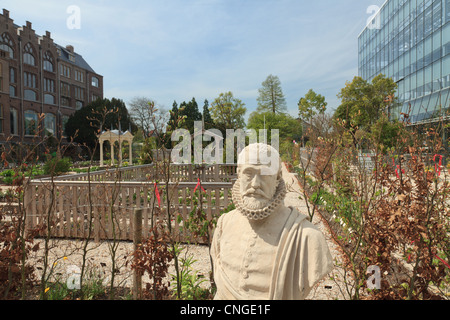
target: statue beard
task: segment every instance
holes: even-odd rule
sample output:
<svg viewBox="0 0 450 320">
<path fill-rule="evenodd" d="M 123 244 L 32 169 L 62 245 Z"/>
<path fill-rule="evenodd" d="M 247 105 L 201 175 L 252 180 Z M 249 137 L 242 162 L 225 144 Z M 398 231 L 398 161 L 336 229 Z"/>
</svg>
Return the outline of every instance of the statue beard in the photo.
<svg viewBox="0 0 450 320">
<path fill-rule="evenodd" d="M 265 194 L 261 189 L 255 189 L 251 188 L 245 192 L 242 196 L 242 202 L 245 207 L 252 210 L 261 209 L 265 208 L 269 202 L 270 200 L 274 195 L 275 194 L 276 188 L 274 188 L 270 195 Z M 257 198 L 250 196 L 254 194 L 257 195 L 261 196 Z"/>
<path fill-rule="evenodd" d="M 284 200 L 286 193 L 286 187 L 283 179 L 278 180 L 278 183 L 272 195 L 268 195 L 258 188 L 257 190 L 251 189 L 248 190 L 241 196 L 240 187 L 240 180 L 238 179 L 232 189 L 232 195 L 233 201 L 237 209 L 249 219 L 252 220 L 262 220 L 269 216 L 282 202 Z M 247 196 L 251 193 L 256 193 L 262 196 L 257 198 Z"/>
</svg>

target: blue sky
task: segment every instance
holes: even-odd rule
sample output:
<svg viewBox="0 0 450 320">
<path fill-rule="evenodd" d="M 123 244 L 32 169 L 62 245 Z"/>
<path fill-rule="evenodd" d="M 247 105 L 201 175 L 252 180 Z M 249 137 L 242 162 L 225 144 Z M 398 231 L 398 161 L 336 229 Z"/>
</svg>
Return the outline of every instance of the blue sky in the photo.
<svg viewBox="0 0 450 320">
<path fill-rule="evenodd" d="M 43 35 L 46 30 L 50 31 L 55 42 L 64 46 L 70 44 L 82 55 L 96 72 L 104 76 L 104 93 L 106 98 L 119 98 L 128 103 L 134 97 L 143 96 L 155 100 L 158 104 L 170 109 L 174 100 L 179 103 L 190 100 L 195 97 L 201 109 L 206 98 L 211 102 L 223 92 L 230 91 L 245 103 L 248 115 L 257 108 L 258 89 L 269 74 L 279 76 L 290 114 L 297 115 L 297 102 L 310 88 L 325 96 L 330 112 L 340 104 L 337 95 L 340 89 L 357 74 L 357 38 L 372 13 L 366 10 L 372 5 L 381 6 L 385 0 L 318 0 L 314 1 L 292 0 L 149 0 L 145 1 L 87 0 L 56 1 L 2 0 L 1 7 L 10 11 L 10 16 L 17 25 L 24 25 L 26 21 L 30 21 L 37 34 Z M 67 20 L 72 21 L 68 8 L 73 5 L 79 8 L 80 27 L 74 29 L 67 27 Z"/>
</svg>

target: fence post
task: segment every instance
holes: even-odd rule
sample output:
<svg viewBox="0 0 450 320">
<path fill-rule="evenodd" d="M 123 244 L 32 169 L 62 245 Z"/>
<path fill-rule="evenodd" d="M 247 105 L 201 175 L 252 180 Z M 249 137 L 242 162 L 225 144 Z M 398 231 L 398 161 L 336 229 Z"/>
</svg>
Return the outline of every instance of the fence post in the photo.
<svg viewBox="0 0 450 320">
<path fill-rule="evenodd" d="M 23 209 L 23 214 L 25 221 L 24 220 L 25 226 L 25 235 L 27 235 L 30 230 L 33 226 L 32 220 L 34 214 L 36 213 L 31 211 L 31 201 L 33 200 L 32 195 L 32 188 L 29 184 L 31 180 L 30 178 L 24 178 L 24 184 L 23 182 L 24 189 L 23 193 L 24 195 L 23 200 L 24 198 Z"/>
<path fill-rule="evenodd" d="M 218 182 L 222 181 L 220 179 L 220 168 L 219 164 L 215 164 L 214 167 L 214 182 Z"/>
<path fill-rule="evenodd" d="M 133 224 L 134 228 L 133 232 L 133 236 L 134 250 L 136 251 L 142 242 L 142 209 L 138 209 L 134 208 Z M 133 273 L 133 299 L 137 300 L 141 298 L 142 286 L 142 276 L 141 272 L 135 269 Z"/>
</svg>

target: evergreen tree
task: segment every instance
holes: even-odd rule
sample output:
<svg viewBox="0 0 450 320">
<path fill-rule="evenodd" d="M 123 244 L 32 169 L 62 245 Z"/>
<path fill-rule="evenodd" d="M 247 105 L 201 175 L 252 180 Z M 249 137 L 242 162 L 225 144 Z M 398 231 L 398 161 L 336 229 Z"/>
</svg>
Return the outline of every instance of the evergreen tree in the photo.
<svg viewBox="0 0 450 320">
<path fill-rule="evenodd" d="M 284 95 L 282 91 L 280 79 L 277 76 L 269 75 L 266 80 L 262 84 L 262 88 L 259 89 L 259 95 L 257 99 L 258 103 L 257 112 L 263 112 L 270 111 L 273 113 L 282 113 L 286 111 L 287 107 Z"/>
<path fill-rule="evenodd" d="M 214 128 L 214 122 L 211 116 L 209 108 L 209 103 L 207 99 L 205 99 L 204 104 L 203 111 L 203 115 L 204 129 L 207 130 L 213 128 Z"/>
<path fill-rule="evenodd" d="M 176 101 L 174 101 L 172 109 L 170 112 L 170 116 L 168 122 L 167 131 L 173 131 L 178 128 L 178 122 L 177 120 L 179 115 L 179 111 L 178 106 Z"/>
<path fill-rule="evenodd" d="M 110 99 L 99 99 L 85 106 L 69 117 L 65 127 L 65 133 L 69 138 L 73 137 L 74 141 L 81 144 L 85 144 L 92 150 L 97 142 L 97 135 L 103 131 L 110 129 L 120 129 L 124 131 L 131 129 L 132 133 L 136 131 L 137 127 L 132 121 L 125 104 L 122 100 L 114 98 Z"/>
<path fill-rule="evenodd" d="M 194 133 L 194 122 L 197 121 L 202 121 L 202 115 L 198 109 L 198 105 L 194 97 L 192 100 L 188 102 L 189 103 L 184 102 L 180 104 L 179 112 L 179 116 L 184 116 L 185 118 L 182 127 L 190 131 L 190 133 Z"/>
</svg>

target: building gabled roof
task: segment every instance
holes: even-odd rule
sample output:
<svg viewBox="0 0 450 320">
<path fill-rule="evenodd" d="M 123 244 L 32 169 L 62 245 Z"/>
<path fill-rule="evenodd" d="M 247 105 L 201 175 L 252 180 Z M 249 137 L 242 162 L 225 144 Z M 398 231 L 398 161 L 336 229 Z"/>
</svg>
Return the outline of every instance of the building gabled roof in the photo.
<svg viewBox="0 0 450 320">
<path fill-rule="evenodd" d="M 96 73 L 84 59 L 81 55 L 75 52 L 71 52 L 66 48 L 60 45 L 56 44 L 55 44 L 59 52 L 61 52 L 60 56 L 59 56 L 62 61 L 69 63 L 81 68 L 89 71 L 93 73 Z M 74 60 L 73 62 L 70 58 L 70 54 L 74 56 Z"/>
</svg>

